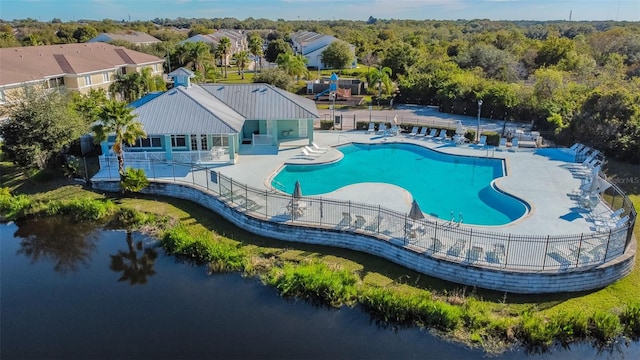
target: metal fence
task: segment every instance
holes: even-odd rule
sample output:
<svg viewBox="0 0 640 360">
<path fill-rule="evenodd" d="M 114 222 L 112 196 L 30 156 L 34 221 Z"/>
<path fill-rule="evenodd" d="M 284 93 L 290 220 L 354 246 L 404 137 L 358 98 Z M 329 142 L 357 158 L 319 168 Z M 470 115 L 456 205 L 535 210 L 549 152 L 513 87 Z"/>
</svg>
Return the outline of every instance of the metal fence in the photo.
<svg viewBox="0 0 640 360">
<path fill-rule="evenodd" d="M 144 168 L 150 180 L 186 184 L 206 192 L 224 202 L 236 211 L 258 219 L 295 226 L 303 226 L 355 233 L 393 242 L 412 251 L 422 253 L 432 257 L 457 262 L 501 269 L 532 271 L 548 270 L 565 271 L 600 265 L 624 254 L 632 239 L 632 233 L 637 214 L 630 200 L 615 184 L 603 194 L 602 199 L 614 210 L 622 208 L 629 219 L 624 225 L 608 227 L 604 230 L 578 234 L 552 235 L 515 234 L 491 231 L 450 221 L 428 218 L 415 220 L 405 214 L 376 205 L 319 197 L 297 197 L 274 190 L 256 189 L 228 178 L 212 169 L 194 164 L 186 164 L 149 161 Z M 106 164 L 109 178 L 117 177 L 117 165 L 109 162 Z"/>
</svg>

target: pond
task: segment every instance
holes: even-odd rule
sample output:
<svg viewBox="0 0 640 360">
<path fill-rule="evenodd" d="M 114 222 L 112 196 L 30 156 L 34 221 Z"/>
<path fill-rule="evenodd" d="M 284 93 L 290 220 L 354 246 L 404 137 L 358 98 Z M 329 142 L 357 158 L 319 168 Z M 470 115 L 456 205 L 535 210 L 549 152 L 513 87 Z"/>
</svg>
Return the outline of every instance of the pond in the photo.
<svg viewBox="0 0 640 360">
<path fill-rule="evenodd" d="M 257 280 L 244 278 L 237 274 L 207 275 L 204 268 L 179 262 L 174 257 L 164 255 L 153 239 L 138 233 L 99 229 L 87 224 L 72 224 L 62 219 L 40 219 L 18 224 L 0 224 L 0 334 L 0 350 L 3 359 L 24 358 L 271 358 L 385 358 L 402 359 L 435 357 L 439 359 L 480 359 L 488 356 L 480 350 L 444 341 L 421 329 L 380 326 L 359 308 L 326 309 L 305 302 L 280 298 L 275 289 L 263 285 Z M 532 357 L 519 347 L 495 358 L 500 359 L 551 358 L 559 355 L 565 359 L 593 358 L 602 355 L 587 343 Z M 611 358 L 640 358 L 640 345 L 636 342 L 630 345 L 618 344 L 604 353 Z"/>
</svg>

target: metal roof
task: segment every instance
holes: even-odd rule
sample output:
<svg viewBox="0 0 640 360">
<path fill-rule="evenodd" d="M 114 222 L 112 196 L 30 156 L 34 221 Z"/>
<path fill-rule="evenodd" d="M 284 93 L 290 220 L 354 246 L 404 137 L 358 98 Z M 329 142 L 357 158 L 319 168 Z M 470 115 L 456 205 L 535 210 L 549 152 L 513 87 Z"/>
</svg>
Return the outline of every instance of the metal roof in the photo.
<svg viewBox="0 0 640 360">
<path fill-rule="evenodd" d="M 238 133 L 242 128 L 245 118 L 198 86 L 185 87 L 181 86 L 170 90 L 142 104 L 133 111 L 137 116 L 137 120 L 141 122 L 147 134 L 219 134 Z"/>
<path fill-rule="evenodd" d="M 311 118 L 320 118 L 315 102 L 311 100 L 267 84 L 259 83 L 253 83 L 251 84 L 207 84 L 201 85 L 203 89 L 245 117 L 245 119 L 256 120 L 312 119 Z"/>
</svg>

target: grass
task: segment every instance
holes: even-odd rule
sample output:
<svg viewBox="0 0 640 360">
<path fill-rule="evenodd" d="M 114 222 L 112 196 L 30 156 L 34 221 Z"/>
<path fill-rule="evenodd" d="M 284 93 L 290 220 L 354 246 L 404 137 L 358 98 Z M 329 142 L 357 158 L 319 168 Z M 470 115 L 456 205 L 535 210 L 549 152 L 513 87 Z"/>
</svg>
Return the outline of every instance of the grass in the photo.
<svg viewBox="0 0 640 360">
<path fill-rule="evenodd" d="M 261 276 L 264 282 L 279 289 L 283 295 L 300 297 L 331 306 L 361 304 L 374 316 L 385 322 L 417 325 L 435 329 L 459 341 L 497 352 L 518 340 L 532 347 L 543 348 L 556 340 L 566 343 L 587 338 L 595 338 L 603 344 L 622 334 L 637 339 L 640 334 L 640 266 L 636 266 L 629 276 L 601 290 L 581 293 L 534 295 L 519 295 L 469 288 L 417 273 L 378 257 L 344 249 L 284 242 L 251 234 L 233 225 L 214 213 L 194 203 L 178 199 L 150 196 L 122 197 L 118 194 L 100 194 L 61 177 L 47 175 L 48 182 L 43 181 L 44 175 L 33 173 L 26 174 L 7 163 L 0 163 L 0 184 L 15 194 L 26 194 L 15 208 L 27 207 L 34 202 L 47 202 L 59 206 L 63 203 L 76 212 L 86 212 L 94 217 L 103 210 L 95 205 L 78 205 L 93 201 L 112 203 L 119 208 L 118 215 L 122 224 L 159 222 L 167 229 L 160 237 L 167 251 L 209 264 L 211 271 L 241 271 L 250 276 Z M 640 167 L 610 161 L 607 171 L 611 177 L 629 179 L 640 176 Z M 629 195 L 636 207 L 640 209 L 640 187 L 632 180 L 618 182 Z M 640 220 L 635 226 L 636 234 L 640 233 Z M 0 192 L 0 208 L 4 203 Z"/>
</svg>

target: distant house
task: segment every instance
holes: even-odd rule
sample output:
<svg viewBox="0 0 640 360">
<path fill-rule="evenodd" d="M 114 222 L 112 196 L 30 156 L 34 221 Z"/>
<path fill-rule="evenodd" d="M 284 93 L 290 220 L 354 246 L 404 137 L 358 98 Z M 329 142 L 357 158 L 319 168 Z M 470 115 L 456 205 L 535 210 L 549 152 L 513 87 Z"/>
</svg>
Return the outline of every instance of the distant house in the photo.
<svg viewBox="0 0 640 360">
<path fill-rule="evenodd" d="M 295 52 L 304 56 L 307 60 L 307 66 L 310 67 L 322 69 L 327 69 L 321 61 L 321 53 L 332 43 L 338 41 L 342 41 L 332 36 L 320 34 L 314 32 L 304 31 L 300 31 L 290 34 L 292 46 Z M 347 43 L 351 49 L 354 60 L 351 65 L 351 68 L 355 68 L 357 65 L 355 54 L 355 46 Z"/>
<path fill-rule="evenodd" d="M 241 146 L 272 149 L 276 152 L 281 141 L 308 139 L 309 145 L 313 140 L 313 120 L 320 117 L 313 101 L 267 84 L 254 83 L 248 84 L 191 84 L 190 80 L 194 73 L 181 67 L 168 75 L 174 79 L 175 87 L 163 93 L 150 94 L 130 104 L 148 135 L 147 139 L 139 139 L 136 144 L 127 148 L 126 158 L 137 159 L 173 160 L 180 162 L 205 164 L 219 162 L 235 163 Z M 108 155 L 113 143 L 113 138 L 101 144 L 103 153 Z M 102 158 L 103 163 L 108 158 Z"/>
<path fill-rule="evenodd" d="M 146 33 L 142 32 L 129 30 L 116 33 L 102 33 L 91 39 L 87 41 L 88 43 L 97 42 L 108 42 L 117 40 L 121 40 L 129 42 L 133 44 L 143 46 L 161 42 L 162 41 Z"/>
<path fill-rule="evenodd" d="M 164 59 L 151 55 L 104 43 L 83 43 L 79 44 L 71 44 L 6 48 L 0 48 L 0 107 L 7 102 L 21 100 L 23 86 L 28 85 L 37 86 L 48 89 L 63 89 L 85 93 L 92 89 L 102 88 L 107 89 L 112 84 L 117 73 L 125 73 L 137 72 L 144 68 L 148 67 L 152 69 L 152 75 L 162 75 Z"/>
<path fill-rule="evenodd" d="M 220 29 L 211 34 L 197 34 L 178 43 L 182 44 L 186 42 L 197 42 L 199 41 L 208 44 L 214 48 L 218 46 L 221 39 L 225 37 L 229 39 L 231 45 L 229 53 L 227 55 L 226 63 L 228 64 L 232 55 L 242 51 L 248 51 L 248 41 L 246 33 L 242 30 Z"/>
</svg>

